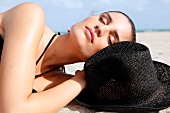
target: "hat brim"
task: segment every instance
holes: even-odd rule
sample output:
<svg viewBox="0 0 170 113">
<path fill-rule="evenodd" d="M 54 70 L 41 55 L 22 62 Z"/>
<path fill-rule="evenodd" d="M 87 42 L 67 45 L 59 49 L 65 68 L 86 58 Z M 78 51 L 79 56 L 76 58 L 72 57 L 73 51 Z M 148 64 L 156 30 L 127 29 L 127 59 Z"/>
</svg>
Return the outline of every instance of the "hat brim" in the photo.
<svg viewBox="0 0 170 113">
<path fill-rule="evenodd" d="M 138 112 L 138 113 L 142 112 L 142 113 L 146 112 L 150 112 L 159 111 L 159 110 L 167 108 L 169 106 L 170 106 L 170 100 L 167 101 L 169 101 L 169 105 L 166 106 L 150 107 L 151 106 L 147 107 L 144 107 L 136 105 L 112 105 L 108 104 L 98 105 L 98 102 L 97 104 L 95 98 L 92 93 L 91 95 L 90 92 L 88 88 L 87 88 L 81 92 L 75 99 L 75 101 L 81 105 L 82 105 L 91 109 L 93 109 L 97 111 L 101 111 L 114 112 Z M 163 83 L 164 82 L 170 82 L 170 66 L 168 66 L 168 65 L 157 61 L 153 61 L 154 66 L 158 77 L 159 81 Z M 170 88 L 168 93 L 167 91 L 166 94 L 170 95 Z M 159 75 L 163 73 L 164 73 L 163 75 Z M 162 103 L 164 103 L 163 101 Z"/>
</svg>

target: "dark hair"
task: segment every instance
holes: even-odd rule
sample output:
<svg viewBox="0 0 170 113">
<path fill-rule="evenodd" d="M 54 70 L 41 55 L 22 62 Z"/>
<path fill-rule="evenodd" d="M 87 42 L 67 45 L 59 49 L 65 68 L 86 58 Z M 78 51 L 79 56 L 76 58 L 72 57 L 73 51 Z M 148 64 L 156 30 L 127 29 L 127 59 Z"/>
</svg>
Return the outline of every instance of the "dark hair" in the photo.
<svg viewBox="0 0 170 113">
<path fill-rule="evenodd" d="M 128 20 L 131 26 L 131 35 L 132 41 L 134 41 L 135 43 L 136 39 L 136 31 L 135 26 L 133 22 L 128 15 L 120 11 L 109 11 L 107 12 L 112 12 L 119 13 L 125 16 Z"/>
</svg>

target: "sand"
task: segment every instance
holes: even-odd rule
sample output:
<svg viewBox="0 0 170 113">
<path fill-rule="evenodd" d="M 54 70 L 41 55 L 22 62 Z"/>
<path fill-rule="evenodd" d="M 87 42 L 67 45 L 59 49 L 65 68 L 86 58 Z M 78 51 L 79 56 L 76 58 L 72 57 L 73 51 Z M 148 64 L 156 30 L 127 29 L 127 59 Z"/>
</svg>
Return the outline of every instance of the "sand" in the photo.
<svg viewBox="0 0 170 113">
<path fill-rule="evenodd" d="M 170 65 L 170 57 L 169 59 L 170 55 L 170 32 L 140 32 L 142 33 L 137 33 L 137 42 L 143 43 L 144 44 L 149 47 L 153 60 L 155 60 L 166 63 L 166 64 Z"/>
<path fill-rule="evenodd" d="M 153 60 L 159 61 L 167 64 L 170 65 L 170 31 L 165 31 L 163 32 L 138 32 L 137 35 L 137 42 L 141 43 L 145 45 L 150 49 L 151 55 Z M 80 105 L 74 102 L 71 102 L 71 103 L 58 112 L 59 113 L 106 113 L 104 112 L 96 112 Z M 83 68 L 83 64 L 85 63 L 75 63 L 77 64 L 67 65 L 66 68 L 66 72 L 73 74 L 74 74 L 75 70 L 82 70 Z M 108 111 L 107 113 L 109 113 Z"/>
</svg>

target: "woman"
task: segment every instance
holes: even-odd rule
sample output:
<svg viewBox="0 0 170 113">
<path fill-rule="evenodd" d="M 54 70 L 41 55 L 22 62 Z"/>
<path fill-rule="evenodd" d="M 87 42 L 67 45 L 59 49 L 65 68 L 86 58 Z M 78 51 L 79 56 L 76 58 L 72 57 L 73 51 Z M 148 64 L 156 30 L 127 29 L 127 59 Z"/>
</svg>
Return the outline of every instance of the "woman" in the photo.
<svg viewBox="0 0 170 113">
<path fill-rule="evenodd" d="M 32 3 L 23 3 L 7 11 L 0 14 L 0 33 L 2 38 L 4 42 L 3 47 L 1 58 L 0 71 L 0 112 L 4 113 L 13 112 L 21 113 L 24 112 L 34 113 L 38 112 L 56 112 L 66 105 L 73 99 L 85 88 L 86 84 L 83 71 L 76 71 L 75 77 L 63 72 L 60 68 L 64 65 L 79 62 L 85 61 L 95 53 L 104 48 L 110 45 L 120 41 L 135 41 L 135 29 L 132 21 L 124 14 L 120 12 L 107 12 L 100 15 L 91 16 L 84 20 L 73 25 L 69 33 L 61 35 L 55 35 L 55 33 L 45 25 L 44 17 L 44 13 L 41 7 L 36 4 Z M 43 55 L 44 48 L 46 50 Z"/>
</svg>

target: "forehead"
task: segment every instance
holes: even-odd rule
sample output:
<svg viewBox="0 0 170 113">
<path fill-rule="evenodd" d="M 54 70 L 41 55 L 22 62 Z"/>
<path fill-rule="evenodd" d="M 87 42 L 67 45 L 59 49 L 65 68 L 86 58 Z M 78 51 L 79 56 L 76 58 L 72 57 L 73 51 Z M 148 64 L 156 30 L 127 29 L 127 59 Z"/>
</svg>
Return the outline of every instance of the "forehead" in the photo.
<svg viewBox="0 0 170 113">
<path fill-rule="evenodd" d="M 124 15 L 120 13 L 116 12 L 108 12 L 108 13 L 112 19 L 112 23 L 111 21 L 110 25 L 113 26 L 113 29 L 116 33 L 117 31 L 117 33 L 119 37 L 119 41 L 131 41 L 131 31 L 132 33 L 131 25 L 127 17 Z"/>
</svg>

